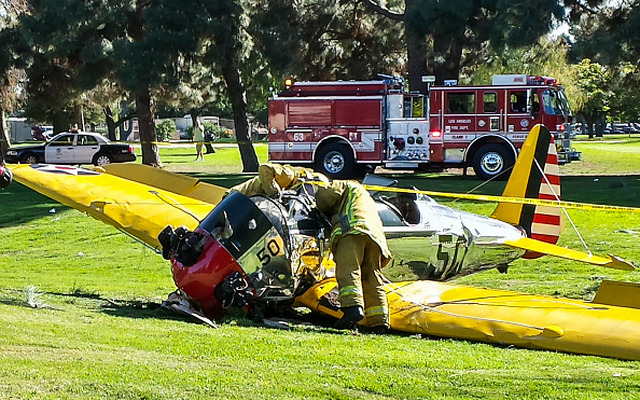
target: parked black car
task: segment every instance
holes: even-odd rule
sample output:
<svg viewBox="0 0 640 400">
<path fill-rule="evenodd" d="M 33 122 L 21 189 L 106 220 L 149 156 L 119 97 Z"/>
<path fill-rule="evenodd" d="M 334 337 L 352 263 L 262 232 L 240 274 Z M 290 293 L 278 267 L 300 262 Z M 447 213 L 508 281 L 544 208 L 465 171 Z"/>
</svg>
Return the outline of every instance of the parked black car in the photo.
<svg viewBox="0 0 640 400">
<path fill-rule="evenodd" d="M 5 153 L 5 161 L 9 163 L 18 163 L 29 164 L 40 163 L 63 164 L 86 164 L 103 165 L 118 162 L 136 161 L 136 155 L 132 146 L 128 144 L 112 143 L 106 138 L 97 133 L 85 132 L 67 132 L 56 135 L 49 141 L 40 145 L 26 146 L 11 148 Z"/>
</svg>

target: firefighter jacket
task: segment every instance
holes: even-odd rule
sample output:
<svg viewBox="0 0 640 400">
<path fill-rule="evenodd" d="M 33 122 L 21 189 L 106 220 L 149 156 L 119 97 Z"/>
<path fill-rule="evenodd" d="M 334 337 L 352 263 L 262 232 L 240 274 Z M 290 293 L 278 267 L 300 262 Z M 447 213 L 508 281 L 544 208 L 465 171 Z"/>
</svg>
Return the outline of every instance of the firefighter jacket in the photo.
<svg viewBox="0 0 640 400">
<path fill-rule="evenodd" d="M 257 176 L 231 188 L 230 191 L 237 191 L 247 196 L 261 195 L 274 196 L 284 190 L 295 190 L 300 185 L 307 181 L 328 181 L 323 175 L 306 168 L 266 163 L 259 166 L 258 172 Z"/>
<path fill-rule="evenodd" d="M 382 259 L 382 266 L 386 265 L 391 258 L 391 254 L 387 246 L 382 224 L 374 200 L 362 185 L 354 181 L 334 180 L 330 184 L 317 187 L 315 196 L 318 209 L 330 218 L 333 226 L 330 242 L 332 251 L 335 251 L 335 245 L 340 237 L 344 235 L 361 233 L 370 237 L 380 248 Z"/>
</svg>

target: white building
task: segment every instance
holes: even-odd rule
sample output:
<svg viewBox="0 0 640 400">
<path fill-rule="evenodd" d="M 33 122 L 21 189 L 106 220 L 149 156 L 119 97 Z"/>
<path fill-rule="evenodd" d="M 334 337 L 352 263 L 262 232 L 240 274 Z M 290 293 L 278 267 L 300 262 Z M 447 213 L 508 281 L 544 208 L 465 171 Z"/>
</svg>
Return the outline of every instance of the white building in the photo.
<svg viewBox="0 0 640 400">
<path fill-rule="evenodd" d="M 27 123 L 27 118 L 18 118 L 10 117 L 12 118 L 7 118 L 7 122 L 9 130 L 9 134 L 11 141 L 16 142 L 23 142 L 32 140 L 32 129 L 31 124 Z"/>
</svg>

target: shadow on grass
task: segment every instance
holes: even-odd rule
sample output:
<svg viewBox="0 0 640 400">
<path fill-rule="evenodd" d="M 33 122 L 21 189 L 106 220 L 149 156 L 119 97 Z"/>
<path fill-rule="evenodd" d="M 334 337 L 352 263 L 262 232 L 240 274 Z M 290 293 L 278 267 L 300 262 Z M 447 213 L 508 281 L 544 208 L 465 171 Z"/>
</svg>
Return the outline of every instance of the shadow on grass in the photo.
<svg viewBox="0 0 640 400">
<path fill-rule="evenodd" d="M 0 304 L 12 306 L 28 307 L 31 308 L 27 303 L 25 299 L 10 298 L 6 298 L 4 299 L 0 299 Z"/>
<path fill-rule="evenodd" d="M 252 178 L 255 175 L 239 174 L 233 174 L 215 175 L 203 173 L 190 173 L 189 176 L 196 178 L 204 182 L 224 187 L 231 187 Z"/>
<path fill-rule="evenodd" d="M 563 199 L 573 201 L 589 203 L 612 205 L 635 207 L 640 207 L 640 175 L 614 175 L 612 176 L 570 176 L 562 177 L 562 183 Z"/>
<path fill-rule="evenodd" d="M 0 228 L 14 226 L 24 224 L 36 219 L 50 215 L 48 211 L 54 208 L 58 210 L 66 209 L 67 207 L 36 192 L 14 181 L 6 190 L 0 190 Z"/>
<path fill-rule="evenodd" d="M 100 299 L 105 302 L 101 305 L 101 311 L 105 314 L 112 316 L 140 319 L 150 319 L 173 320 L 180 321 L 189 320 L 189 318 L 185 316 L 176 313 L 163 307 L 161 303 L 149 301 L 133 300 L 110 300 Z"/>
<path fill-rule="evenodd" d="M 190 318 L 176 313 L 170 310 L 163 308 L 161 303 L 151 301 L 139 300 L 116 300 L 105 298 L 98 294 L 93 292 L 86 292 L 82 290 L 75 290 L 69 293 L 42 291 L 37 291 L 38 303 L 42 303 L 43 307 L 34 307 L 28 303 L 24 290 L 15 290 L 7 290 L 14 293 L 10 295 L 3 295 L 0 299 L 0 304 L 28 308 L 45 308 L 59 310 L 59 308 L 49 306 L 46 301 L 40 296 L 48 296 L 70 298 L 76 299 L 72 302 L 77 306 L 81 306 L 84 304 L 87 308 L 96 309 L 107 315 L 130 318 L 141 319 L 154 319 L 184 321 Z"/>
</svg>

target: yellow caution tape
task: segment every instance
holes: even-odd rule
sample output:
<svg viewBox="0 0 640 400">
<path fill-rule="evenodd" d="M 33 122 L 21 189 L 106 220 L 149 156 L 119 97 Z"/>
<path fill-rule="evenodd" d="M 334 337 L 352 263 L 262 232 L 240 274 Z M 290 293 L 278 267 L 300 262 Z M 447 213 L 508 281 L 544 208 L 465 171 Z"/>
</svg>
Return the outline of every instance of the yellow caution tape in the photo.
<svg viewBox="0 0 640 400">
<path fill-rule="evenodd" d="M 503 203 L 526 204 L 577 209 L 588 210 L 599 210 L 612 211 L 631 212 L 636 213 L 640 212 L 640 208 L 620 206 L 603 205 L 575 202 L 548 200 L 528 198 L 511 197 L 507 197 L 492 195 L 451 193 L 401 188 L 398 188 L 370 185 L 363 185 L 368 191 L 380 191 L 401 193 L 420 194 L 437 197 L 443 197 L 461 199 L 487 201 Z"/>
</svg>

